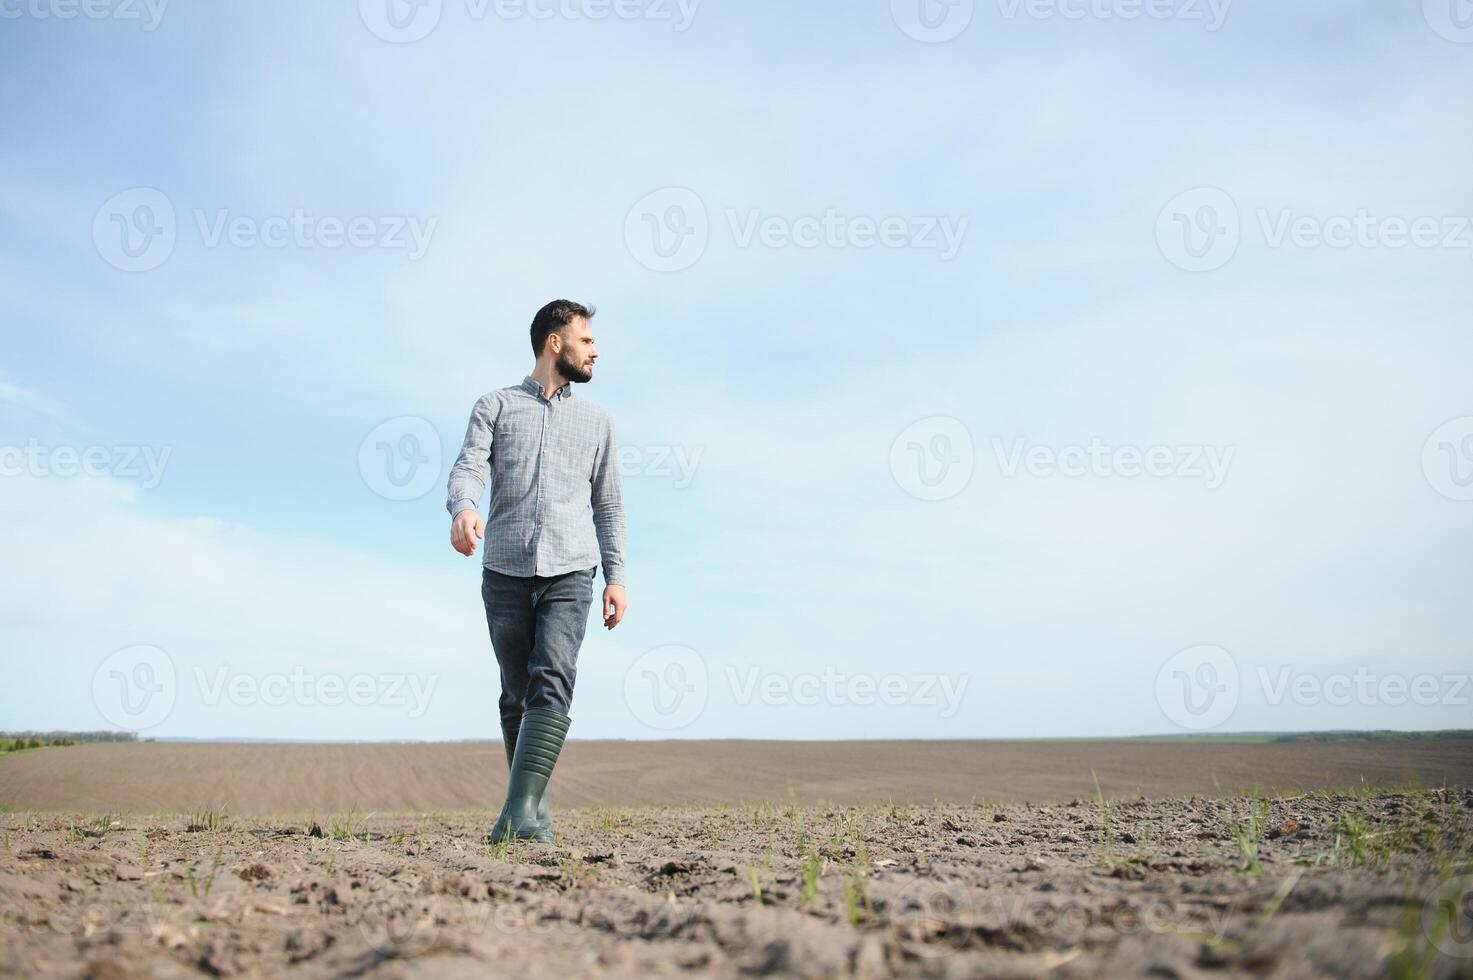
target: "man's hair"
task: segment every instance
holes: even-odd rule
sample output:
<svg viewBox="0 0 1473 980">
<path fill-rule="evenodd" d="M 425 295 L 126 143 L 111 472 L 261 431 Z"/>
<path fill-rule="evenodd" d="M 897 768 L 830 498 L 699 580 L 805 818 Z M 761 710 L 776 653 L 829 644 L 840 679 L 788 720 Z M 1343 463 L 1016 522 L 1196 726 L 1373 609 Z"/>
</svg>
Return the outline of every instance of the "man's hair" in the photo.
<svg viewBox="0 0 1473 980">
<path fill-rule="evenodd" d="M 540 356 L 549 334 L 560 330 L 575 318 L 580 317 L 591 319 L 595 315 L 596 309 L 569 300 L 559 299 L 547 304 L 537 312 L 532 322 L 530 330 L 531 344 L 535 355 Z"/>
</svg>

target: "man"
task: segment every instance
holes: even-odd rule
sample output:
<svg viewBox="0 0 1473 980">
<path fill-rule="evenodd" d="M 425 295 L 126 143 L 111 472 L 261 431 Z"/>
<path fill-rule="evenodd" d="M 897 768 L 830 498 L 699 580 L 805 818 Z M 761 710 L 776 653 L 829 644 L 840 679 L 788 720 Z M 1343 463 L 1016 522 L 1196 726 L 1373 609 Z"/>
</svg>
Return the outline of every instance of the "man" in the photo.
<svg viewBox="0 0 1473 980">
<path fill-rule="evenodd" d="M 451 546 L 470 557 L 484 533 L 482 597 L 501 676 L 500 716 L 510 775 L 506 802 L 490 837 L 552 841 L 546 789 L 568 730 L 578 651 L 584 636 L 597 565 L 603 566 L 602 616 L 606 630 L 619 625 L 625 613 L 624 562 L 625 523 L 612 424 L 606 412 L 584 398 L 574 398 L 572 384 L 590 382 L 598 353 L 588 324 L 595 310 L 567 300 L 555 300 L 538 311 L 530 327 L 535 368 L 520 384 L 484 394 L 473 409 L 463 446 L 449 476 L 447 507 L 452 515 Z M 490 476 L 492 502 L 484 525 L 477 506 Z"/>
</svg>

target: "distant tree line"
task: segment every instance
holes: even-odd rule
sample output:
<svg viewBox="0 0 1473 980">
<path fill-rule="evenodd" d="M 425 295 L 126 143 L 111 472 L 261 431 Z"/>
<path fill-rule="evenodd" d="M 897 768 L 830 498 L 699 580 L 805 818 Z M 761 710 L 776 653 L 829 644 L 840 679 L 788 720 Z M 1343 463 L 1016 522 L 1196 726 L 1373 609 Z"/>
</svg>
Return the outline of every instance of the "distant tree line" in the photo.
<svg viewBox="0 0 1473 980">
<path fill-rule="evenodd" d="M 1384 730 L 1370 730 L 1366 731 L 1333 731 L 1294 733 L 1279 735 L 1274 740 L 1280 742 L 1301 742 L 1305 741 L 1324 742 L 1357 740 L 1378 741 L 1401 740 L 1439 740 L 1466 739 L 1473 735 L 1473 730 L 1400 731 Z"/>
<path fill-rule="evenodd" d="M 130 732 L 76 732 L 68 731 L 38 732 L 28 731 L 26 732 L 0 732 L 0 752 L 12 752 L 51 746 L 68 746 L 91 742 L 137 742 L 137 734 Z"/>
</svg>

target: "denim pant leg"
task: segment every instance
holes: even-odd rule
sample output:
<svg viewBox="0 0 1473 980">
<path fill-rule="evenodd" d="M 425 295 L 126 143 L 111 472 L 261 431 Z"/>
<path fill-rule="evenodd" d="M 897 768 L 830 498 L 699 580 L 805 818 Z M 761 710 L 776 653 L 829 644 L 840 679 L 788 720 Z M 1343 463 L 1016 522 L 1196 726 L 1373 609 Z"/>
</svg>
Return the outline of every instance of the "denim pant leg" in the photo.
<svg viewBox="0 0 1473 980">
<path fill-rule="evenodd" d="M 501 688 L 499 707 L 503 730 L 519 729 L 528 687 L 530 666 L 536 630 L 536 615 L 533 604 L 534 578 L 505 575 L 483 567 L 482 594 L 491 640 L 500 670 Z"/>
<path fill-rule="evenodd" d="M 565 715 L 569 714 L 576 677 L 577 656 L 585 634 L 593 593 L 596 567 L 538 579 L 533 595 L 536 625 L 528 671 L 528 678 L 524 704 L 526 708 L 550 708 Z"/>
</svg>

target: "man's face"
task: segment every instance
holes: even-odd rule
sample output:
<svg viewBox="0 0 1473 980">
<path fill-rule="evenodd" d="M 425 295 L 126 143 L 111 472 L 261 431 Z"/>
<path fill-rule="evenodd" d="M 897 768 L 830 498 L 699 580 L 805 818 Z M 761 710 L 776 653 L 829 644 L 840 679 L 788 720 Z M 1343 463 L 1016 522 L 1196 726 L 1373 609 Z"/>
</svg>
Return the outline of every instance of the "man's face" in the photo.
<svg viewBox="0 0 1473 980">
<path fill-rule="evenodd" d="M 556 364 L 560 373 L 571 382 L 585 383 L 591 380 L 594 363 L 598 355 L 587 318 L 575 317 L 556 334 L 561 339 L 561 347 Z"/>
</svg>

